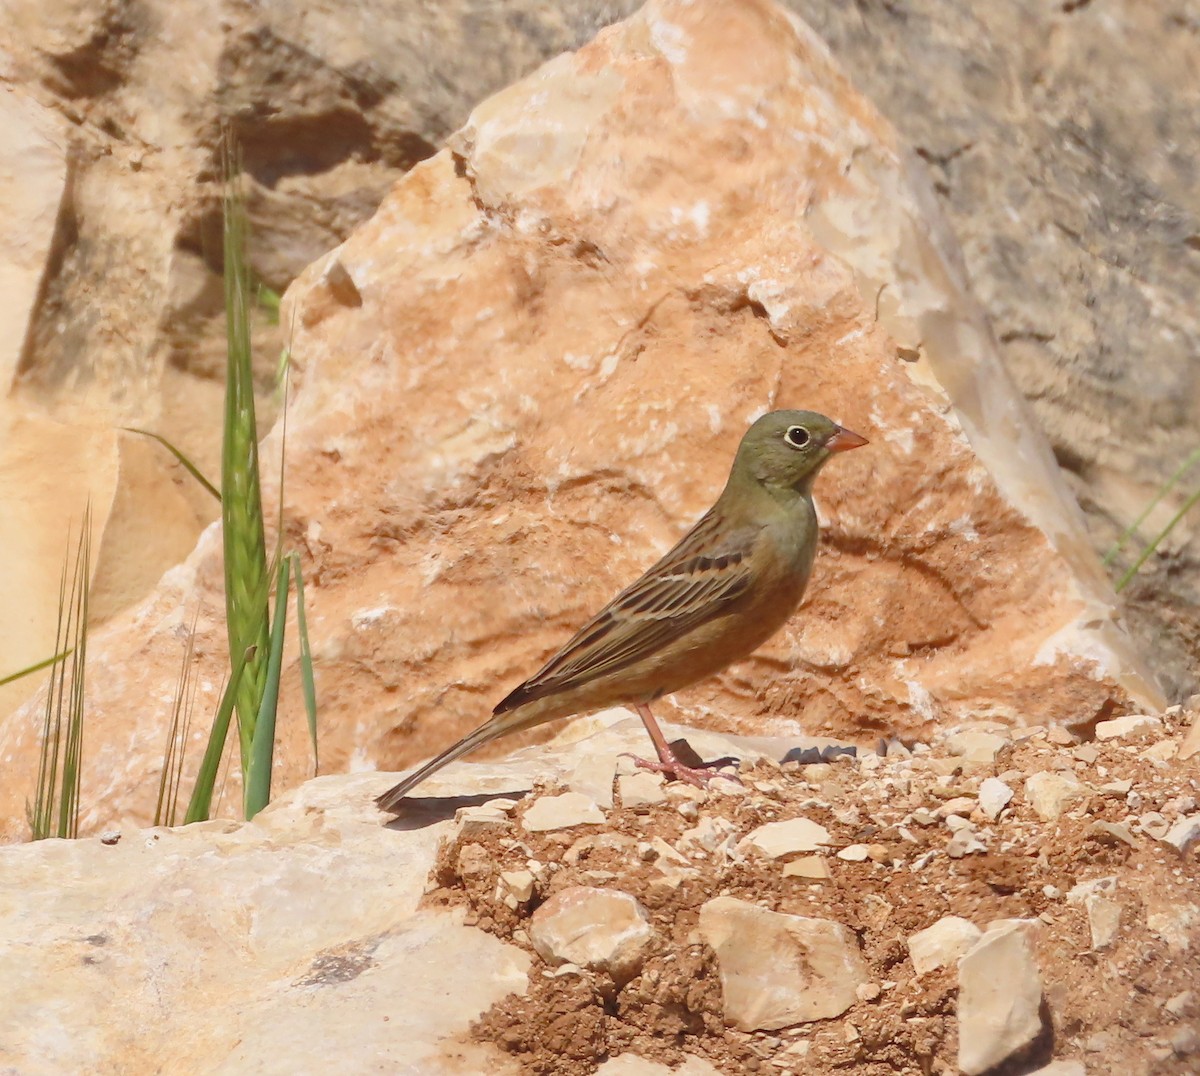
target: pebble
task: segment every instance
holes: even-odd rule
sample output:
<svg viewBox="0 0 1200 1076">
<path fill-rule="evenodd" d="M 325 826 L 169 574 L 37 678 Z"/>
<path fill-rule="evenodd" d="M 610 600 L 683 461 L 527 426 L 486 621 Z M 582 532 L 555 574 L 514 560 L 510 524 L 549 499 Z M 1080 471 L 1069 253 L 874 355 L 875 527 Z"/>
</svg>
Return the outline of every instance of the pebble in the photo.
<svg viewBox="0 0 1200 1076">
<path fill-rule="evenodd" d="M 1003 781 L 995 777 L 988 777 L 981 783 L 978 795 L 978 801 L 980 809 L 990 820 L 995 821 L 1001 812 L 1013 798 L 1014 792 L 1012 788 Z"/>
<path fill-rule="evenodd" d="M 626 982 L 638 973 L 654 942 L 655 932 L 646 912 L 634 897 L 617 889 L 576 886 L 560 891 L 539 907 L 530 919 L 529 936 L 536 951 L 551 966 L 568 963 L 609 974 L 618 983 Z"/>
<path fill-rule="evenodd" d="M 1164 1003 L 1164 1009 L 1171 1015 L 1178 1018 L 1186 1014 L 1192 1006 L 1195 996 L 1193 990 L 1185 990 L 1173 996 Z"/>
<path fill-rule="evenodd" d="M 501 871 L 497 882 L 496 897 L 511 909 L 515 910 L 518 906 L 530 900 L 533 896 L 535 877 L 530 870 Z"/>
<path fill-rule="evenodd" d="M 1200 839 L 1200 814 L 1195 814 L 1180 819 L 1163 835 L 1161 839 L 1172 846 L 1182 855 L 1186 855 L 1190 850 Z"/>
<path fill-rule="evenodd" d="M 964 1076 L 979 1076 L 1029 1045 L 1041 1032 L 1042 985 L 1039 971 L 1028 936 L 1028 927 L 1020 923 L 1009 923 L 989 931 L 959 960 L 958 1025 L 958 1066 Z"/>
<path fill-rule="evenodd" d="M 831 843 L 830 834 L 825 827 L 809 819 L 801 817 L 784 821 L 766 823 L 751 831 L 739 844 L 739 849 L 753 848 L 768 858 L 775 859 L 796 854 L 813 852 Z"/>
<path fill-rule="evenodd" d="M 720 896 L 700 907 L 698 935 L 716 954 L 721 982 L 725 1022 L 743 1031 L 776 1030 L 809 1021 L 832 1019 L 845 1013 L 858 999 L 857 988 L 869 980 L 854 934 L 841 924 L 830 920 L 779 913 L 730 896 Z"/>
<path fill-rule="evenodd" d="M 1025 798 L 1039 818 L 1044 822 L 1056 820 L 1066 811 L 1088 799 L 1090 789 L 1071 774 L 1044 771 L 1032 775 L 1026 779 L 1024 787 Z"/>
<path fill-rule="evenodd" d="M 784 864 L 782 873 L 784 877 L 793 877 L 816 881 L 827 881 L 831 875 L 827 864 L 820 856 L 805 856 L 798 859 L 792 860 Z"/>
<path fill-rule="evenodd" d="M 1164 730 L 1163 722 L 1158 718 L 1150 715 L 1129 715 L 1097 723 L 1095 734 L 1097 740 L 1102 742 L 1116 740 L 1131 742 L 1151 738 L 1162 734 Z"/>
<path fill-rule="evenodd" d="M 632 775 L 622 776 L 617 779 L 618 791 L 622 808 L 633 808 L 659 805 L 665 803 L 667 799 L 664 787 L 665 783 L 662 774 L 643 771 Z"/>
<path fill-rule="evenodd" d="M 921 931 L 914 934 L 907 939 L 907 945 L 912 963 L 919 976 L 957 961 L 982 937 L 982 931 L 967 919 L 956 916 L 947 916 Z"/>
<path fill-rule="evenodd" d="M 946 750 L 951 756 L 962 757 L 966 762 L 993 763 L 1001 752 L 1010 746 L 1010 740 L 1005 736 L 993 732 L 977 731 L 964 731 L 949 736 L 945 741 Z"/>
<path fill-rule="evenodd" d="M 869 850 L 867 845 L 863 844 L 854 844 L 839 850 L 836 854 L 839 859 L 849 862 L 861 862 L 867 860 L 869 856 Z"/>
<path fill-rule="evenodd" d="M 1092 822 L 1088 829 L 1088 834 L 1103 843 L 1108 844 L 1122 843 L 1132 848 L 1137 848 L 1137 842 L 1126 825 L 1113 823 L 1102 820 L 1097 820 Z"/>
<path fill-rule="evenodd" d="M 1159 839 L 1166 836 L 1171 827 L 1166 818 L 1158 812 L 1146 812 L 1139 816 L 1138 823 L 1141 830 L 1152 838 Z"/>
<path fill-rule="evenodd" d="M 594 800 L 578 792 L 567 792 L 559 795 L 540 797 L 531 804 L 522 819 L 522 826 L 528 832 L 542 832 L 570 828 L 580 825 L 604 824 L 605 816 Z"/>
</svg>

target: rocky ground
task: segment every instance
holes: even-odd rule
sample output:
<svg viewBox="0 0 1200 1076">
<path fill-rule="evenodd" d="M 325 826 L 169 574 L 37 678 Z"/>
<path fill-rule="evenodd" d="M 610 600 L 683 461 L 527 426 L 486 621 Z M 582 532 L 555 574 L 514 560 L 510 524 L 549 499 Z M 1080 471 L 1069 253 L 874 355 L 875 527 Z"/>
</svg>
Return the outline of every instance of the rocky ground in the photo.
<svg viewBox="0 0 1200 1076">
<path fill-rule="evenodd" d="M 1200 713 L 1173 708 L 1161 716 L 1102 721 L 1085 743 L 1058 729 L 976 726 L 924 743 L 819 762 L 746 760 L 704 792 L 621 765 L 612 803 L 595 771 L 527 796 L 459 809 L 457 827 L 442 845 L 426 902 L 467 909 L 467 921 L 536 955 L 528 993 L 507 995 L 474 1024 L 474 1035 L 503 1047 L 529 1074 L 658 1071 L 605 1060 L 630 1055 L 698 1072 L 751 1073 L 1179 1073 L 1200 1071 L 1200 805 Z"/>
</svg>

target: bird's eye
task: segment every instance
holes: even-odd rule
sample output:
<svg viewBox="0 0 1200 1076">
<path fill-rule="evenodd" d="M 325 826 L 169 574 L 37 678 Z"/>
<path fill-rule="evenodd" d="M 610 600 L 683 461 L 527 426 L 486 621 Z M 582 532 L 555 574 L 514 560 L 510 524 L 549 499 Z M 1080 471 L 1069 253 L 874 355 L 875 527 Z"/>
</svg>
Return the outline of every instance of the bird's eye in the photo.
<svg viewBox="0 0 1200 1076">
<path fill-rule="evenodd" d="M 811 441 L 811 436 L 808 430 L 802 426 L 793 426 L 788 428 L 785 434 L 785 440 L 791 447 L 801 448 L 805 447 Z"/>
</svg>

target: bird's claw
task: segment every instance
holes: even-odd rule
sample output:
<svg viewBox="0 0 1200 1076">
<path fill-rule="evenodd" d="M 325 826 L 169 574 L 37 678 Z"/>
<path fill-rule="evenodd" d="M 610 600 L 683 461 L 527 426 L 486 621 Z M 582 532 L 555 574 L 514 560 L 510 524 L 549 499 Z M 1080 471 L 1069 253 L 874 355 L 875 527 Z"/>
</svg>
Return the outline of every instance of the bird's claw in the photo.
<svg viewBox="0 0 1200 1076">
<path fill-rule="evenodd" d="M 717 768 L 728 763 L 726 758 L 694 766 L 687 766 L 674 757 L 664 760 L 651 760 L 627 754 L 639 769 L 660 773 L 670 780 L 677 780 L 701 788 L 707 788 L 714 779 L 720 777 L 738 784 L 742 783 L 738 776 L 717 772 Z"/>
</svg>

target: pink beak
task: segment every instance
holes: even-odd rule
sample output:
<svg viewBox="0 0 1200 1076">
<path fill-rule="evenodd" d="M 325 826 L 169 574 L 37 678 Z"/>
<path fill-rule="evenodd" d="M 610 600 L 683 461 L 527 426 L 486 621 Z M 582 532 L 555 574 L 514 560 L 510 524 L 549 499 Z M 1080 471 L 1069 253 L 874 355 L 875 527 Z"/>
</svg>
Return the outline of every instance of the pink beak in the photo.
<svg viewBox="0 0 1200 1076">
<path fill-rule="evenodd" d="M 832 452 L 841 452 L 861 447 L 869 443 L 866 438 L 852 431 L 838 426 L 836 431 L 825 443 L 825 448 Z"/>
</svg>

